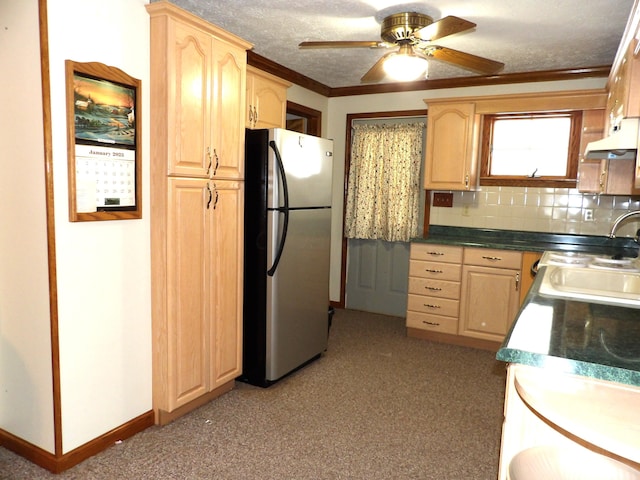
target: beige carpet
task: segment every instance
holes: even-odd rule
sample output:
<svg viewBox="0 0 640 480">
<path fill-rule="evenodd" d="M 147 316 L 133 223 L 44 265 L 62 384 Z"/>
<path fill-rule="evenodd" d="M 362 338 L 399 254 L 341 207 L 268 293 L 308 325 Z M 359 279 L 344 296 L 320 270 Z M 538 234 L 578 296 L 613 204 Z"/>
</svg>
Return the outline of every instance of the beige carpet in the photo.
<svg viewBox="0 0 640 480">
<path fill-rule="evenodd" d="M 263 389 L 239 383 L 235 390 L 163 428 L 153 427 L 59 475 L 53 475 L 0 447 L 0 479 L 223 479 L 227 480 L 278 479 L 391 479 L 494 480 L 497 476 L 505 375 L 504 365 L 489 352 L 406 338 L 403 319 L 339 309 L 335 315 L 328 350 L 322 358 L 268 389 Z"/>
</svg>

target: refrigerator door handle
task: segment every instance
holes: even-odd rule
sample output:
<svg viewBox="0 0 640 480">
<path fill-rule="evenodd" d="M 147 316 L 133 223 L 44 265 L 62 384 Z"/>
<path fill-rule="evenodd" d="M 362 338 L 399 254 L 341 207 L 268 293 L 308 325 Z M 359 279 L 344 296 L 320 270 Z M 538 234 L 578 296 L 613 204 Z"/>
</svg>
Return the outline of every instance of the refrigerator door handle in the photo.
<svg viewBox="0 0 640 480">
<path fill-rule="evenodd" d="M 284 218 L 282 231 L 276 255 L 272 266 L 268 269 L 267 274 L 269 276 L 273 276 L 276 270 L 283 252 L 285 242 L 287 233 L 289 218 L 289 199 L 288 190 L 285 172 L 282 160 L 276 144 L 273 140 L 269 142 L 269 146 L 273 149 L 276 164 L 282 180 L 283 201 L 284 205 L 274 210 L 284 214 Z"/>
</svg>

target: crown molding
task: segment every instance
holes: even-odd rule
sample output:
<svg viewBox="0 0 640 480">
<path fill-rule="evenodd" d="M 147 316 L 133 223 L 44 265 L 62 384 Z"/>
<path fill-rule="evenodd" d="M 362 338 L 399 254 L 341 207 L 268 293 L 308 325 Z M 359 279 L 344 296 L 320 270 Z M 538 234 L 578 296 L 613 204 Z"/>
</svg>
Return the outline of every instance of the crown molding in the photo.
<svg viewBox="0 0 640 480">
<path fill-rule="evenodd" d="M 593 77 L 608 77 L 612 66 L 602 66 L 527 72 L 482 76 L 460 77 L 445 79 L 426 80 L 414 82 L 373 84 L 333 88 L 312 79 L 257 54 L 252 51 L 247 51 L 247 60 L 248 64 L 327 97 L 333 97 L 361 95 L 450 88 L 536 82 L 570 80 Z"/>
</svg>

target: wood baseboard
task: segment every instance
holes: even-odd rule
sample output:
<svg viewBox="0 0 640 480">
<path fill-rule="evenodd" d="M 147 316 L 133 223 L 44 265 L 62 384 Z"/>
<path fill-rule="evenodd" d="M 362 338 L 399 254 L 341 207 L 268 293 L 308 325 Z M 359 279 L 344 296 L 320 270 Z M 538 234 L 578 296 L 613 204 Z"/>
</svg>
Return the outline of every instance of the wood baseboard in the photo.
<svg viewBox="0 0 640 480">
<path fill-rule="evenodd" d="M 206 394 L 193 400 L 190 402 L 170 412 L 158 408 L 155 413 L 155 421 L 157 425 L 163 426 L 168 424 L 180 417 L 204 405 L 214 399 L 217 398 L 233 389 L 235 386 L 235 380 L 226 383 Z"/>
<path fill-rule="evenodd" d="M 467 347 L 497 352 L 501 345 L 501 342 L 492 341 L 463 336 L 430 331 L 407 327 L 407 336 L 415 338 Z"/>
<path fill-rule="evenodd" d="M 54 473 L 60 473 L 76 465 L 113 445 L 118 441 L 126 439 L 154 425 L 154 416 L 153 411 L 149 411 L 65 454 L 56 454 L 49 452 L 7 432 L 0 429 L 0 445 L 36 464 Z"/>
</svg>

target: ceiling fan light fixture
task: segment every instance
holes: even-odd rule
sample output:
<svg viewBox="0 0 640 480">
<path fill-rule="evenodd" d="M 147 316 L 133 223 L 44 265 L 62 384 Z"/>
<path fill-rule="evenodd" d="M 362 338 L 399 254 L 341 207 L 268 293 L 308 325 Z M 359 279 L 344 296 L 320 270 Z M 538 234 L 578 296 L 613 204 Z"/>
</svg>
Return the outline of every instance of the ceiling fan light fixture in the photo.
<svg viewBox="0 0 640 480">
<path fill-rule="evenodd" d="M 428 75 L 428 62 L 426 58 L 415 54 L 410 46 L 405 47 L 403 46 L 398 52 L 390 55 L 386 58 L 383 65 L 383 69 L 387 76 L 396 81 L 404 82 L 417 80 L 421 78 L 426 79 Z"/>
</svg>

